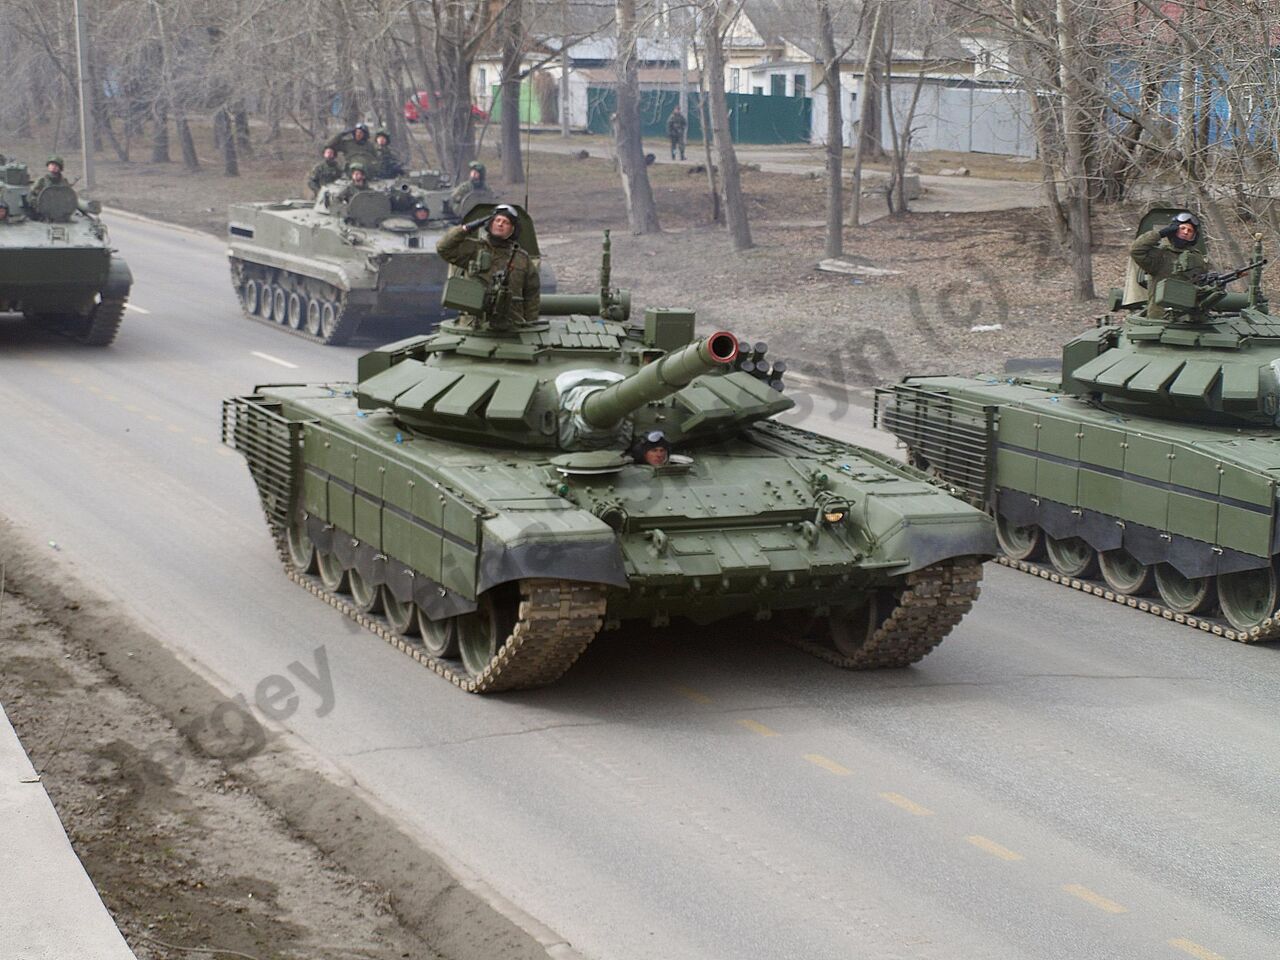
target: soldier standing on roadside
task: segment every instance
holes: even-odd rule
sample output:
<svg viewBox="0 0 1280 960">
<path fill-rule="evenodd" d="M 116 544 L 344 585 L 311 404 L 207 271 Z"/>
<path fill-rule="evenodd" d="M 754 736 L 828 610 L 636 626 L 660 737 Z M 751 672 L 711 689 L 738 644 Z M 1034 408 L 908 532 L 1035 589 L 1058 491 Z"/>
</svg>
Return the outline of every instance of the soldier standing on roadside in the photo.
<svg viewBox="0 0 1280 960">
<path fill-rule="evenodd" d="M 374 179 L 390 179 L 401 175 L 406 172 L 402 162 L 389 146 L 390 137 L 388 131 L 380 128 L 375 135 L 374 158 L 371 174 Z"/>
<path fill-rule="evenodd" d="M 687 128 L 687 121 L 678 104 L 669 117 L 667 124 L 667 134 L 670 141 L 671 158 L 674 162 L 678 150 L 680 160 L 685 160 L 685 136 Z"/>
<path fill-rule="evenodd" d="M 307 181 L 308 186 L 315 197 L 321 187 L 342 178 L 344 171 L 342 165 L 336 160 L 336 150 L 332 147 L 326 146 L 323 151 L 323 160 L 313 167 Z"/>
<path fill-rule="evenodd" d="M 517 209 L 501 203 L 487 219 L 474 221 L 450 228 L 437 244 L 437 253 L 448 263 L 463 269 L 476 260 L 478 269 L 473 275 L 488 284 L 503 275 L 510 294 L 509 316 L 496 318 L 501 329 L 530 324 L 538 319 L 540 304 L 540 275 L 529 255 L 517 243 L 520 222 Z"/>
</svg>

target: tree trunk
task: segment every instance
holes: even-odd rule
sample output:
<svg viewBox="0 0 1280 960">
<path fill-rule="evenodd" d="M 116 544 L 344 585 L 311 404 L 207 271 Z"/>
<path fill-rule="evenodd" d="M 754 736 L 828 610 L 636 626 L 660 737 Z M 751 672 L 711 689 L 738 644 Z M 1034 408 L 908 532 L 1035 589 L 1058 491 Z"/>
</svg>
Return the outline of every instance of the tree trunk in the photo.
<svg viewBox="0 0 1280 960">
<path fill-rule="evenodd" d="M 238 157 L 232 121 L 228 110 L 224 107 L 215 115 L 215 130 L 219 132 L 221 140 L 224 159 L 224 175 L 228 177 L 239 177 Z"/>
<path fill-rule="evenodd" d="M 1091 203 L 1089 197 L 1086 163 L 1087 148 L 1085 131 L 1087 122 L 1077 72 L 1076 27 L 1070 0 L 1056 0 L 1056 13 L 1058 36 L 1059 69 L 1065 150 L 1065 173 L 1068 194 L 1067 211 L 1069 235 L 1069 258 L 1073 276 L 1073 298 L 1079 301 L 1095 299 L 1092 265 Z"/>
<path fill-rule="evenodd" d="M 724 222 L 715 164 L 713 159 L 711 125 L 708 90 L 704 65 L 699 55 L 695 38 L 693 53 L 699 76 L 699 100 L 698 107 L 702 131 L 702 140 L 705 166 L 707 175 L 712 209 L 712 223 L 719 224 Z"/>
<path fill-rule="evenodd" d="M 520 69 L 522 56 L 523 0 L 509 0 L 502 14 L 503 60 L 500 92 L 501 102 L 501 154 L 503 179 L 510 184 L 524 183 L 524 176 L 520 141 L 521 125 L 520 107 L 521 83 Z"/>
<path fill-rule="evenodd" d="M 559 79 L 559 120 L 561 137 L 568 139 L 571 134 L 571 119 L 570 58 L 569 54 L 570 40 L 570 23 L 569 0 L 561 0 L 561 54 L 560 59 L 561 71 Z"/>
<path fill-rule="evenodd" d="M 190 171 L 198 171 L 200 165 L 194 141 L 187 118 L 184 114 L 179 114 L 175 122 L 179 138 L 184 167 Z"/>
<path fill-rule="evenodd" d="M 724 65 L 723 34 L 728 25 L 727 0 L 714 0 L 713 8 L 703 19 L 703 31 L 712 137 L 719 164 L 726 219 L 733 249 L 739 251 L 750 249 L 753 244 L 741 183 L 735 147 L 730 134 L 727 101 L 724 85 Z"/>
<path fill-rule="evenodd" d="M 157 104 L 152 147 L 151 163 L 167 163 L 171 162 L 169 146 L 169 139 L 167 109 L 163 104 Z"/>
<path fill-rule="evenodd" d="M 660 232 L 660 226 L 644 155 L 639 112 L 639 87 L 636 48 L 635 0 L 616 0 L 617 59 L 618 69 L 617 92 L 617 120 L 615 126 L 616 145 L 621 179 L 632 233 L 638 235 Z"/>
<path fill-rule="evenodd" d="M 243 102 L 238 102 L 233 112 L 233 123 L 238 154 L 245 157 L 253 157 L 253 148 L 247 112 Z M 273 111 L 275 121 L 278 126 L 279 110 Z"/>
<path fill-rule="evenodd" d="M 828 0 L 817 0 L 819 56 L 822 73 L 821 82 L 826 85 L 827 116 L 826 172 L 827 182 L 827 221 L 824 253 L 829 259 L 843 256 L 843 185 L 842 178 L 843 142 L 843 117 L 839 62 L 835 46 L 834 30 Z"/>
<path fill-rule="evenodd" d="M 854 146 L 854 151 L 849 224 L 855 227 L 860 225 L 862 184 L 861 183 L 863 161 L 868 156 L 866 128 L 873 115 L 878 115 L 878 107 L 872 102 L 878 98 L 879 90 L 872 77 L 876 60 L 873 52 L 879 48 L 883 13 L 883 3 L 876 3 L 871 25 L 859 94 L 859 124 Z M 875 148 L 879 149 L 879 138 L 877 125 Z"/>
</svg>

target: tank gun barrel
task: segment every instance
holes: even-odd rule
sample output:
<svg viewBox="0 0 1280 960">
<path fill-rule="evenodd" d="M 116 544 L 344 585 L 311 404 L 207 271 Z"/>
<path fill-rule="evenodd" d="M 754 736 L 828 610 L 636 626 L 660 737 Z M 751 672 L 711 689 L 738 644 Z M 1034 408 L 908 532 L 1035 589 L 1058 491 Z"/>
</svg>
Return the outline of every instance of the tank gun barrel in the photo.
<svg viewBox="0 0 1280 960">
<path fill-rule="evenodd" d="M 594 428 L 603 429 L 610 427 L 647 403 L 662 399 L 675 393 L 700 376 L 733 363 L 738 353 L 738 340 L 730 333 L 721 331 L 705 337 L 651 362 L 626 379 L 589 395 L 583 403 L 581 413 L 584 420 Z"/>
</svg>

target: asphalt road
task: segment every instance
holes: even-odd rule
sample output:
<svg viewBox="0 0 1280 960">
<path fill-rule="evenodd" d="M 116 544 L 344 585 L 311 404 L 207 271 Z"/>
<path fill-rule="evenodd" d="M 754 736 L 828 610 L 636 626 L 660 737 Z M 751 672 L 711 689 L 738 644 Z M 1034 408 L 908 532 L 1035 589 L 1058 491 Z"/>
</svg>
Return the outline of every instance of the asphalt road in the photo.
<svg viewBox="0 0 1280 960">
<path fill-rule="evenodd" d="M 333 672 L 333 710 L 306 688 L 287 726 L 421 831 L 591 958 L 910 958 L 914 960 L 1275 959 L 1280 938 L 1280 726 L 1280 650 L 1223 642 L 999 568 L 989 568 L 983 597 L 972 614 L 921 666 L 900 673 L 848 674 L 754 636 L 723 630 L 606 633 L 557 687 L 498 698 L 466 697 L 288 582 L 281 573 L 243 462 L 217 444 L 219 400 L 259 383 L 347 378 L 360 349 L 316 346 L 240 318 L 217 240 L 118 219 L 111 228 L 137 279 L 131 310 L 115 347 L 91 351 L 0 318 L 0 508 L 90 583 L 119 600 L 174 647 L 250 698 L 259 680 L 324 653 Z M 830 426 L 849 437 L 865 436 L 865 411 L 853 406 Z M 820 397 L 811 424 L 829 420 L 832 397 Z"/>
</svg>

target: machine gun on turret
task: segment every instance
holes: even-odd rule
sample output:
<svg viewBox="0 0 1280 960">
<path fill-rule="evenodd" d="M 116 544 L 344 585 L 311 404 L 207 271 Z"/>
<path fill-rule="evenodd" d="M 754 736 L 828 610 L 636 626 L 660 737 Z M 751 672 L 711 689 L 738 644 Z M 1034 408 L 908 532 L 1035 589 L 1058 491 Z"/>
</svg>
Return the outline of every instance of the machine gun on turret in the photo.
<svg viewBox="0 0 1280 960">
<path fill-rule="evenodd" d="M 1265 265 L 1270 261 L 1266 258 L 1261 258 L 1237 269 L 1221 272 L 1207 272 L 1193 276 L 1192 281 L 1196 286 L 1212 286 L 1221 289 L 1231 282 L 1244 276 L 1252 271 Z"/>
</svg>

